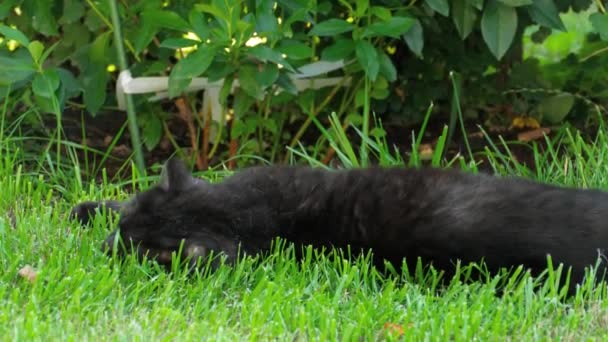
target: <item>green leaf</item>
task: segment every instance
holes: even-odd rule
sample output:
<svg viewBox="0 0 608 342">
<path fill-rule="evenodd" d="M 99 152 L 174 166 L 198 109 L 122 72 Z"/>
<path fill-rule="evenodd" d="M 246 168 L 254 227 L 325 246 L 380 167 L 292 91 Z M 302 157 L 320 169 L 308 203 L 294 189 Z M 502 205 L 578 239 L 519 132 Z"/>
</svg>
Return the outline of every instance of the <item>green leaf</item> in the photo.
<svg viewBox="0 0 608 342">
<path fill-rule="evenodd" d="M 379 127 L 374 127 L 369 133 L 369 135 L 377 139 L 378 139 L 382 138 L 386 136 L 386 132 L 383 128 Z"/>
<path fill-rule="evenodd" d="M 478 10 L 480 10 L 480 12 L 483 8 L 484 0 L 466 0 L 469 4 Z"/>
<path fill-rule="evenodd" d="M 247 128 L 247 134 L 251 134 L 255 132 L 259 126 L 262 126 L 262 118 L 257 116 L 253 116 L 255 117 L 248 117 L 243 120 L 244 121 Z"/>
<path fill-rule="evenodd" d="M 258 68 L 252 65 L 247 64 L 242 66 L 239 70 L 238 75 L 239 84 L 241 89 L 253 98 L 258 100 L 262 100 L 264 96 L 264 92 L 262 86 L 258 82 L 256 77 L 258 73 Z"/>
<path fill-rule="evenodd" d="M 36 104 L 39 108 L 41 112 L 46 113 L 53 113 L 57 112 L 57 111 L 54 104 L 52 99 L 51 98 L 39 96 L 34 94 L 34 99 Z M 61 99 L 57 99 L 58 102 Z"/>
<path fill-rule="evenodd" d="M 240 46 L 244 44 L 252 37 L 255 32 L 256 28 L 253 21 L 255 19 L 251 13 L 242 18 L 244 19 L 238 21 L 236 27 L 237 28 L 235 34 L 236 38 L 236 43 Z M 272 36 L 278 36 L 278 32 L 264 32 L 264 36 L 271 37 L 271 42 L 275 42 Z"/>
<path fill-rule="evenodd" d="M 356 9 L 355 13 L 357 17 L 361 17 L 365 14 L 369 7 L 370 3 L 370 1 L 368 0 L 356 0 Z"/>
<path fill-rule="evenodd" d="M 232 91 L 232 86 L 234 82 L 234 75 L 230 75 L 226 77 L 225 78 L 219 93 L 219 101 L 222 107 L 226 108 L 228 102 L 228 98 L 230 95 Z"/>
<path fill-rule="evenodd" d="M 153 10 L 146 10 L 141 13 L 141 21 L 138 29 L 135 34 L 134 45 L 135 51 L 138 53 L 142 52 L 150 43 L 156 34 L 159 32 L 160 28 L 166 28 L 186 32 L 190 31 L 190 25 L 178 15 L 175 12 L 152 9 Z"/>
<path fill-rule="evenodd" d="M 160 60 L 151 61 L 142 63 L 136 67 L 132 68 L 132 72 L 137 72 L 138 70 L 139 72 L 138 67 L 145 67 L 145 69 L 141 74 L 141 76 L 156 76 L 160 74 L 164 74 L 166 72 L 167 68 L 166 60 L 163 59 L 162 61 Z"/>
<path fill-rule="evenodd" d="M 154 24 L 147 20 L 142 20 L 141 24 L 135 35 L 136 37 L 134 41 L 134 48 L 137 53 L 141 53 L 150 43 L 159 30 Z"/>
<path fill-rule="evenodd" d="M 563 93 L 543 99 L 539 105 L 538 104 L 537 110 L 542 116 L 543 120 L 546 120 L 552 124 L 556 124 L 562 122 L 571 110 L 574 104 L 574 97 L 570 94 Z"/>
<path fill-rule="evenodd" d="M 106 99 L 106 89 L 109 78 L 109 74 L 106 70 L 105 65 L 99 65 L 95 63 L 88 68 L 87 67 L 86 73 L 82 76 L 83 88 L 83 98 L 85 106 L 88 112 L 94 115 L 100 110 Z"/>
<path fill-rule="evenodd" d="M 22 46 L 26 47 L 30 44 L 30 40 L 20 31 L 17 29 L 15 29 L 0 23 L 0 34 L 2 34 L 6 39 L 13 40 L 17 41 Z"/>
<path fill-rule="evenodd" d="M 517 14 L 515 8 L 507 6 L 497 1 L 490 1 L 484 10 L 481 22 L 481 27 L 482 35 L 487 46 L 499 61 L 512 43 L 517 27 Z"/>
<path fill-rule="evenodd" d="M 3 0 L 0 4 L 0 20 L 2 20 L 6 18 L 9 14 L 11 10 L 20 0 Z"/>
<path fill-rule="evenodd" d="M 89 61 L 81 77 L 83 85 L 83 99 L 87 111 L 93 115 L 97 113 L 106 101 L 106 87 L 110 76 L 106 69 L 110 54 L 109 49 L 109 40 L 113 32 L 109 31 L 101 34 L 92 43 L 88 52 Z"/>
<path fill-rule="evenodd" d="M 384 76 L 387 80 L 392 82 L 396 80 L 397 78 L 397 72 L 395 67 L 388 55 L 387 56 L 384 52 L 378 51 L 379 63 L 379 70 L 380 74 Z"/>
<path fill-rule="evenodd" d="M 363 68 L 367 76 L 371 81 L 375 81 L 379 71 L 380 65 L 378 58 L 378 54 L 373 45 L 367 41 L 361 40 L 356 42 L 355 48 L 357 59 Z"/>
<path fill-rule="evenodd" d="M 444 16 L 448 16 L 449 14 L 449 5 L 448 0 L 425 0 L 425 2 L 430 8 Z"/>
<path fill-rule="evenodd" d="M 96 38 L 91 45 L 88 54 L 91 61 L 97 63 L 107 63 L 110 52 L 108 50 L 109 44 L 109 40 L 111 36 L 112 32 L 108 30 L 108 32 L 103 33 Z M 103 65 L 104 70 L 107 65 Z"/>
<path fill-rule="evenodd" d="M 83 17 L 84 13 L 84 9 L 83 2 L 79 0 L 63 0 L 63 12 L 59 22 L 62 26 L 68 24 L 76 22 Z"/>
<path fill-rule="evenodd" d="M 283 58 L 280 52 L 276 51 L 269 47 L 264 45 L 257 45 L 248 49 L 248 54 L 264 62 L 270 61 L 275 63 L 280 64 L 288 70 L 295 71 L 291 65 Z"/>
<path fill-rule="evenodd" d="M 247 131 L 247 127 L 243 121 L 241 120 L 233 120 L 230 132 L 230 136 L 232 139 L 236 139 L 241 138 L 241 137 L 246 135 Z M 244 114 L 244 110 L 240 115 Z M 236 99 L 235 97 L 235 101 L 236 103 Z M 248 105 L 250 106 L 252 103 Z M 236 114 L 236 109 L 235 112 Z"/>
<path fill-rule="evenodd" d="M 594 13 L 589 17 L 590 22 L 591 22 L 593 27 L 600 36 L 600 38 L 604 41 L 608 41 L 608 14 Z"/>
<path fill-rule="evenodd" d="M 238 91 L 240 90 L 235 91 L 233 108 L 236 118 L 242 118 L 244 115 L 255 102 L 255 98 L 251 97 L 247 92 L 242 90 Z M 234 131 L 240 120 L 235 120 L 231 132 L 231 136 L 235 139 Z M 239 136 L 238 132 L 236 136 Z"/>
<path fill-rule="evenodd" d="M 210 67 L 207 69 L 206 74 L 207 77 L 210 82 L 218 81 L 235 72 L 237 68 L 237 66 L 231 63 L 229 63 L 224 60 L 214 60 Z"/>
<path fill-rule="evenodd" d="M 352 1 L 344 0 L 337 0 L 338 4 L 339 3 L 347 9 L 347 13 L 350 14 L 351 14 L 355 11 L 354 10 L 350 3 Z M 321 3 L 329 3 L 326 1 L 321 1 Z"/>
<path fill-rule="evenodd" d="M 262 1 L 260 6 L 258 6 L 255 21 L 255 29 L 259 34 L 266 33 L 277 34 L 279 29 L 277 18 L 274 13 L 271 4 L 274 2 L 270 1 Z"/>
<path fill-rule="evenodd" d="M 313 52 L 311 47 L 301 42 L 297 41 L 282 41 L 280 46 L 277 49 L 282 53 L 286 55 L 288 59 L 297 60 L 311 58 Z"/>
<path fill-rule="evenodd" d="M 170 96 L 173 97 L 179 95 L 190 83 L 192 79 L 204 73 L 211 64 L 215 56 L 215 49 L 205 45 L 199 45 L 197 50 L 191 53 L 177 63 L 171 71 L 168 83 L 169 87 L 168 91 Z"/>
<path fill-rule="evenodd" d="M 48 98 L 55 96 L 55 92 L 58 88 L 60 84 L 59 76 L 56 69 L 47 69 L 42 73 L 36 74 L 32 83 L 32 90 L 35 95 Z"/>
<path fill-rule="evenodd" d="M 293 11 L 289 17 L 285 18 L 282 19 L 284 19 L 283 24 L 283 28 L 291 28 L 291 25 L 296 22 L 300 22 L 304 23 L 309 22 L 313 22 L 314 20 L 310 14 L 308 9 L 304 7 L 300 7 L 302 8 L 293 9 Z"/>
<path fill-rule="evenodd" d="M 270 106 L 280 106 L 289 104 L 295 102 L 295 95 L 287 91 L 277 93 L 273 94 L 270 98 Z M 283 111 L 277 111 L 272 114 L 274 117 L 281 116 L 288 114 Z M 278 120 L 284 120 L 281 118 L 275 118 Z M 280 80 L 277 80 L 277 84 L 279 84 Z M 286 133 L 288 132 L 283 132 Z"/>
<path fill-rule="evenodd" d="M 557 9 L 555 5 L 553 0 L 532 0 L 535 2 L 531 5 L 526 7 L 529 15 L 533 21 L 543 26 L 563 31 L 567 31 L 560 17 Z"/>
<path fill-rule="evenodd" d="M 355 108 L 358 108 L 363 106 L 368 95 L 365 91 L 366 90 L 362 88 L 358 90 L 355 95 Z"/>
<path fill-rule="evenodd" d="M 290 77 L 283 73 L 280 73 L 278 78 L 276 82 L 278 86 L 285 90 L 286 92 L 294 95 L 298 94 L 298 90 L 294 84 Z"/>
<path fill-rule="evenodd" d="M 513 7 L 517 7 L 529 5 L 533 4 L 533 0 L 496 0 L 508 6 Z"/>
<path fill-rule="evenodd" d="M 372 84 L 372 90 L 381 89 L 379 90 L 384 90 L 389 88 L 389 83 L 386 78 L 380 77 Z"/>
<path fill-rule="evenodd" d="M 77 96 L 82 92 L 82 88 L 78 81 L 71 72 L 67 70 L 62 68 L 58 68 L 57 71 L 59 76 L 60 82 L 64 89 L 67 98 L 71 98 Z"/>
<path fill-rule="evenodd" d="M 301 91 L 295 99 L 295 101 L 302 112 L 310 115 L 314 107 L 314 102 L 316 98 L 316 93 L 313 89 L 308 89 Z"/>
<path fill-rule="evenodd" d="M 152 24 L 158 28 L 166 28 L 180 31 L 187 32 L 191 30 L 189 23 L 182 18 L 176 13 L 172 11 L 165 10 L 149 9 L 151 10 L 146 10 L 141 13 L 142 20 L 146 21 Z"/>
<path fill-rule="evenodd" d="M 355 51 L 355 42 L 350 39 L 337 39 L 334 44 L 324 48 L 321 54 L 321 59 L 328 61 L 336 61 L 340 60 L 345 59 Z"/>
<path fill-rule="evenodd" d="M 210 32 L 205 16 L 201 13 L 195 10 L 191 10 L 189 14 L 189 21 L 195 34 L 203 41 L 209 38 Z"/>
<path fill-rule="evenodd" d="M 41 57 L 44 51 L 44 45 L 40 42 L 36 40 L 30 43 L 27 47 L 33 59 L 36 64 L 39 64 L 40 60 Z"/>
<path fill-rule="evenodd" d="M 163 132 L 162 121 L 157 115 L 148 115 L 145 120 L 143 124 L 142 135 L 142 139 L 146 147 L 149 151 L 153 149 L 160 143 L 162 136 Z"/>
<path fill-rule="evenodd" d="M 362 36 L 364 37 L 379 36 L 386 36 L 394 38 L 398 38 L 410 29 L 414 23 L 415 19 L 407 17 L 393 17 L 388 21 L 376 22 L 368 26 L 365 30 Z"/>
<path fill-rule="evenodd" d="M 415 21 L 411 28 L 405 33 L 403 37 L 407 44 L 410 50 L 415 53 L 418 57 L 422 58 L 422 52 L 424 45 L 423 28 L 419 20 L 415 18 Z"/>
<path fill-rule="evenodd" d="M 477 17 L 477 14 L 474 7 L 470 5 L 467 1 L 463 0 L 453 0 L 452 5 L 452 15 L 453 21 L 462 40 L 464 40 L 472 31 Z"/>
<path fill-rule="evenodd" d="M 331 0 L 323 0 L 318 2 L 318 4 L 316 8 L 317 13 L 327 16 L 330 12 L 334 8 Z M 347 3 L 347 1 L 343 1 L 342 3 Z"/>
<path fill-rule="evenodd" d="M 76 23 L 62 25 L 62 30 L 63 32 L 61 40 L 58 40 L 59 44 L 58 49 L 59 51 L 54 55 L 54 59 L 59 60 L 63 60 L 73 55 L 75 49 L 85 46 L 93 40 L 88 28 L 83 23 L 78 22 Z"/>
<path fill-rule="evenodd" d="M 97 12 L 92 9 L 90 9 L 86 12 L 85 16 L 84 23 L 87 28 L 92 32 L 96 32 L 106 27 L 104 21 L 98 16 Z"/>
<path fill-rule="evenodd" d="M 8 57 L 0 56 L 0 86 L 4 86 L 24 80 L 32 76 L 36 71 L 36 69 L 30 55 L 24 53 L 24 56 L 14 56 Z"/>
<path fill-rule="evenodd" d="M 359 126 L 361 126 L 363 119 L 362 115 L 356 112 L 352 112 L 346 116 L 346 121 L 352 125 Z"/>
<path fill-rule="evenodd" d="M 264 128 L 273 134 L 277 134 L 278 132 L 278 127 L 276 121 L 272 118 L 267 118 L 262 121 L 262 124 Z"/>
<path fill-rule="evenodd" d="M 39 60 L 38 59 L 38 64 L 43 64 L 50 55 L 59 45 L 61 41 L 56 41 L 55 43 L 45 50 L 44 51 L 41 56 Z"/>
<path fill-rule="evenodd" d="M 204 12 L 212 15 L 216 20 L 219 19 L 219 21 L 225 22 L 230 22 L 230 19 L 226 13 L 219 8 L 213 5 L 203 4 L 196 4 L 195 7 L 196 10 Z"/>
<path fill-rule="evenodd" d="M 39 32 L 46 36 L 53 36 L 58 34 L 57 22 L 52 12 L 53 6 L 55 5 L 54 2 L 49 2 L 45 0 L 34 0 L 32 8 L 34 12 L 31 18 L 32 23 L 32 27 Z"/>
<path fill-rule="evenodd" d="M 279 70 L 276 64 L 264 63 L 262 67 L 256 74 L 256 82 L 264 89 L 272 85 L 277 79 L 279 75 Z"/>
<path fill-rule="evenodd" d="M 309 35 L 326 36 L 332 36 L 351 31 L 355 28 L 353 25 L 344 20 L 338 19 L 331 19 L 317 24 L 310 30 Z"/>
<path fill-rule="evenodd" d="M 160 47 L 165 48 L 174 49 L 178 49 L 188 47 L 196 46 L 200 42 L 195 40 L 184 38 L 168 38 L 160 43 Z"/>
<path fill-rule="evenodd" d="M 387 21 L 391 19 L 392 15 L 391 11 L 388 9 L 384 7 L 376 6 L 372 6 L 370 11 L 373 15 L 382 20 Z"/>
</svg>

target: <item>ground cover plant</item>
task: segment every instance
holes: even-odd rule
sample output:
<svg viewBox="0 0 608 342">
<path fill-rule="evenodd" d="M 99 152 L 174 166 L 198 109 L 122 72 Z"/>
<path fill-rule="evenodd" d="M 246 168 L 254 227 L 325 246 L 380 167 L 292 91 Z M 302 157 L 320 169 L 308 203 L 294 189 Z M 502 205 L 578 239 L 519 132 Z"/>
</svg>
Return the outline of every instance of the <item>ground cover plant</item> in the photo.
<svg viewBox="0 0 608 342">
<path fill-rule="evenodd" d="M 368 119 L 373 110 L 386 125 L 401 133 L 419 124 L 429 103 L 434 102 L 435 117 L 454 124 L 455 92 L 448 79 L 455 73 L 459 99 L 467 119 L 491 128 L 547 129 L 568 119 L 588 128 L 595 123 L 588 119 L 598 106 L 606 113 L 605 69 L 608 41 L 606 8 L 600 0 L 487 1 L 453 0 L 399 1 L 395 0 L 293 1 L 140 0 L 131 2 L 103 1 L 4 0 L 0 9 L 0 92 L 35 107 L 27 123 L 44 131 L 52 122 L 59 141 L 65 117 L 127 118 L 117 107 L 115 86 L 121 70 L 127 68 L 134 77 L 167 76 L 169 101 L 149 102 L 153 93 L 133 96 L 135 111 L 129 111 L 129 128 L 106 130 L 100 139 L 84 139 L 92 147 L 107 149 L 107 155 L 121 158 L 126 150 L 115 142 L 128 135 L 132 142 L 127 153 L 133 152 L 139 165 L 143 152 L 161 153 L 188 145 L 188 151 L 179 152 L 195 161 L 199 171 L 226 159 L 230 167 L 256 163 L 254 158 L 233 158 L 238 154 L 260 156 L 274 162 L 285 162 L 284 144 L 294 148 L 300 140 L 316 138 L 310 117 L 324 119 L 334 111 L 344 125 L 355 122 L 365 133 L 374 131 Z M 297 93 L 290 75 L 306 66 L 309 73 L 325 69 L 326 63 L 343 65 L 321 77 L 344 77 L 340 83 L 317 90 L 307 89 Z M 210 113 L 202 92 L 183 92 L 193 77 L 205 77 L 212 81 L 225 80 L 217 97 L 219 107 Z M 12 104 L 8 115 L 14 118 L 25 106 Z M 230 87 L 240 84 L 231 94 Z"/>
<path fill-rule="evenodd" d="M 571 340 L 607 338 L 608 306 L 605 283 L 595 287 L 585 282 L 574 296 L 566 297 L 564 289 L 557 285 L 561 269 L 549 270 L 541 279 L 533 279 L 520 270 L 508 275 L 489 276 L 481 282 L 466 281 L 469 268 L 464 267 L 446 287 L 438 287 L 439 275 L 431 270 L 411 269 L 401 274 L 381 274 L 369 264 L 369 256 L 348 262 L 347 251 L 324 256 L 309 248 L 302 263 L 297 263 L 291 246 L 279 245 L 263 258 L 244 259 L 232 267 L 223 266 L 214 272 L 205 271 L 189 276 L 176 265 L 170 274 L 153 263 L 139 263 L 131 257 L 122 263 L 108 259 L 99 249 L 100 243 L 110 230 L 113 223 L 98 215 L 89 230 L 83 230 L 67 218 L 70 207 L 79 200 L 127 196 L 116 184 L 84 185 L 69 174 L 56 173 L 55 179 L 47 173 L 28 173 L 21 165 L 26 156 L 17 148 L 19 140 L 9 135 L 2 135 L 2 157 L 0 161 L 0 292 L 0 334 L 9 339 L 161 339 L 212 340 L 257 339 L 373 339 L 404 340 L 533 339 L 560 338 Z M 586 143 L 578 134 L 565 130 L 555 141 L 548 140 L 548 153 L 533 152 L 538 164 L 534 172 L 518 163 L 503 150 L 488 148 L 489 161 L 498 173 L 522 175 L 553 183 L 606 188 L 608 173 L 608 156 L 603 148 L 608 140 L 602 129 L 593 143 Z M 346 165 L 358 165 L 359 157 L 347 140 L 339 140 L 342 133 L 339 125 L 326 128 L 325 135 Z M 387 165 L 417 164 L 415 155 L 405 162 L 379 139 L 368 138 L 370 153 Z M 452 164 L 474 171 L 478 165 L 457 157 Z M 294 159 L 313 161 L 313 156 L 294 150 Z M 133 167 L 134 177 L 128 182 L 145 185 Z M 223 176 L 219 172 L 201 175 L 213 180 Z M 439 167 L 447 165 L 437 158 Z"/>
</svg>

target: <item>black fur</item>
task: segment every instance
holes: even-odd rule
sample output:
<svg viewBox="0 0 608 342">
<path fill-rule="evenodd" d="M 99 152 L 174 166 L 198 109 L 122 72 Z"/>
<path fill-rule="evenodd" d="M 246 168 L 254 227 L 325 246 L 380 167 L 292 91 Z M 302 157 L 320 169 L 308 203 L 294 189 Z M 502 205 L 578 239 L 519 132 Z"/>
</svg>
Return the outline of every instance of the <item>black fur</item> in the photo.
<svg viewBox="0 0 608 342">
<path fill-rule="evenodd" d="M 104 209 L 113 212 L 117 212 L 121 209 L 122 203 L 118 201 L 114 201 L 110 200 L 111 201 L 94 202 L 96 201 L 88 201 L 80 203 L 71 210 L 70 217 L 72 219 L 77 219 L 81 225 L 88 225 L 96 212 L 103 211 Z"/>
<path fill-rule="evenodd" d="M 523 265 L 535 272 L 543 271 L 547 265 L 547 254 L 551 255 L 554 263 L 572 267 L 574 281 L 582 280 L 585 266 L 594 265 L 608 246 L 608 193 L 596 190 L 585 190 L 557 187 L 514 178 L 500 178 L 484 174 L 474 175 L 451 170 L 387 168 L 378 168 L 332 171 L 303 167 L 257 167 L 244 170 L 217 184 L 210 184 L 192 177 L 181 162 L 173 159 L 166 164 L 161 182 L 147 191 L 138 194 L 122 205 L 118 230 L 110 235 L 105 244 L 106 248 L 113 248 L 116 234 L 138 245 L 138 253 L 150 250 L 161 262 L 162 251 L 176 251 L 183 239 L 185 243 L 184 251 L 191 256 L 206 256 L 209 251 L 222 252 L 234 261 L 239 246 L 245 253 L 255 253 L 267 249 L 276 236 L 301 245 L 344 247 L 350 245 L 352 249 L 372 249 L 375 256 L 399 266 L 404 258 L 411 263 L 419 258 L 449 272 L 456 260 L 477 262 L 483 259 L 491 272 L 501 268 Z M 87 202 L 74 208 L 73 214 L 82 220 L 97 206 Z"/>
</svg>

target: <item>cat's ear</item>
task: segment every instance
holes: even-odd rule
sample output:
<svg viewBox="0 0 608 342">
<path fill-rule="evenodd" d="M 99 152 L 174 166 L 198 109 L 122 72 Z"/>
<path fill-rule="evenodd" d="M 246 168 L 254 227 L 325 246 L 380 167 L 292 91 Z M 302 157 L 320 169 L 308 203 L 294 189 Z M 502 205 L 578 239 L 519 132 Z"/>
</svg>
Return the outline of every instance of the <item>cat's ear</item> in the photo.
<svg viewBox="0 0 608 342">
<path fill-rule="evenodd" d="M 186 166 L 181 160 L 173 158 L 167 161 L 164 166 L 161 173 L 160 183 L 159 184 L 160 188 L 166 191 L 182 191 L 187 189 L 195 184 L 200 183 L 199 179 L 194 178 Z"/>
</svg>

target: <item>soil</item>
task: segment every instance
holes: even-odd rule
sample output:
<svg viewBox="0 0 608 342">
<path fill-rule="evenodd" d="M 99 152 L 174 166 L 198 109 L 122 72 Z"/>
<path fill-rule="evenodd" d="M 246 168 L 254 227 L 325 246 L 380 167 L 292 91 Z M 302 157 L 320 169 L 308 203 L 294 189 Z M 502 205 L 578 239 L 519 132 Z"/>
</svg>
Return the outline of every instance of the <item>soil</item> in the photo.
<svg viewBox="0 0 608 342">
<path fill-rule="evenodd" d="M 66 111 L 62 118 L 63 131 L 68 140 L 102 152 L 107 151 L 113 142 L 114 138 L 123 130 L 123 134 L 119 135 L 111 150 L 110 156 L 104 159 L 103 154 L 78 152 L 83 166 L 84 158 L 88 158 L 88 165 L 94 165 L 97 169 L 106 168 L 107 175 L 112 179 L 127 177 L 131 171 L 123 166 L 132 153 L 129 131 L 126 127 L 126 112 L 107 112 L 98 114 L 94 117 L 83 112 L 73 111 Z M 486 130 L 492 140 L 498 143 L 500 135 L 506 141 L 518 141 L 536 140 L 542 147 L 543 143 L 542 132 L 551 133 L 549 129 L 526 129 L 520 130 L 512 129 L 506 128 L 490 128 Z M 419 130 L 419 125 L 408 127 L 401 125 L 384 124 L 384 128 L 387 134 L 387 140 L 389 144 L 396 146 L 406 159 L 411 151 L 411 132 Z M 482 152 L 488 144 L 487 140 L 481 133 L 475 122 L 465 123 L 465 128 L 468 133 L 467 139 L 474 154 L 482 161 L 480 165 L 480 170 L 491 170 L 489 163 L 477 152 Z M 144 148 L 144 157 L 147 167 L 161 164 L 174 153 L 175 149 L 166 136 L 158 146 L 150 151 Z M 435 119 L 429 122 L 422 143 L 420 151 L 422 155 L 431 153 L 447 121 Z M 188 130 L 184 122 L 175 116 L 167 121 L 167 125 L 178 145 L 188 151 L 190 140 L 188 136 Z M 520 144 L 513 144 L 508 147 L 517 161 L 532 168 L 534 165 L 530 147 Z M 458 128 L 445 154 L 448 159 L 458 154 L 467 156 L 467 151 L 464 139 Z M 308 133 L 303 136 L 302 145 L 313 144 L 317 137 L 311 125 Z M 54 119 L 45 120 L 46 127 L 53 130 L 55 124 Z M 98 182 L 101 176 L 98 171 L 96 175 L 84 174 L 85 179 L 90 179 L 93 175 Z M 209 161 L 211 166 L 220 164 L 222 160 L 216 158 Z M 219 148 L 228 151 L 228 143 Z M 226 156 L 220 150 L 215 156 Z M 354 132 L 351 137 L 355 143 L 357 138 Z M 299 126 L 294 126 L 295 131 Z"/>
</svg>

